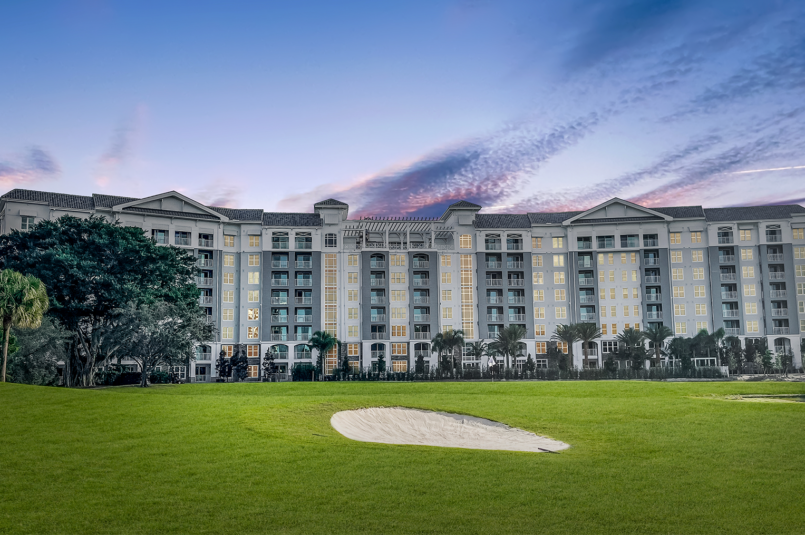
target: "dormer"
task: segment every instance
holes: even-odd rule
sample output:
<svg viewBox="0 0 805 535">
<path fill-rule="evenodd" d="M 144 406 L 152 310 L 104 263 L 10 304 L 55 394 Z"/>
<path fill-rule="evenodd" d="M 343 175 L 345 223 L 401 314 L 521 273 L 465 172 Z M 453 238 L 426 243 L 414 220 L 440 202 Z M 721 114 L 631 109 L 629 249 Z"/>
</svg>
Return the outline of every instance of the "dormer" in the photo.
<svg viewBox="0 0 805 535">
<path fill-rule="evenodd" d="M 672 221 L 672 217 L 648 208 L 618 198 L 614 198 L 608 201 L 563 221 L 562 224 L 566 226 L 570 225 L 633 221 Z"/>
<path fill-rule="evenodd" d="M 320 216 L 325 225 L 336 225 L 347 219 L 348 213 L 348 205 L 333 198 L 321 201 L 314 204 L 314 212 Z"/>
<path fill-rule="evenodd" d="M 142 199 L 138 199 L 112 206 L 112 212 L 142 213 L 156 215 L 163 215 L 171 217 L 184 217 L 194 219 L 206 219 L 220 221 L 229 221 L 228 217 L 205 206 L 198 202 L 175 191 L 171 191 Z"/>
<path fill-rule="evenodd" d="M 452 217 L 456 217 L 458 225 L 472 225 L 474 221 L 476 213 L 482 208 L 481 206 L 464 200 L 461 200 L 450 205 L 440 219 L 442 221 L 447 221 Z"/>
</svg>

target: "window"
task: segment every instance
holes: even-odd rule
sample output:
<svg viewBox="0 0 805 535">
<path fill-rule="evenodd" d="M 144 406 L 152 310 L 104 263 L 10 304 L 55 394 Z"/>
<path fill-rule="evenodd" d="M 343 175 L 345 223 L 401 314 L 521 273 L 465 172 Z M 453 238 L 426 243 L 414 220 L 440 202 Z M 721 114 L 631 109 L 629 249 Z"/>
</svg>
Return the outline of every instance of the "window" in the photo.
<svg viewBox="0 0 805 535">
<path fill-rule="evenodd" d="M 247 292 L 248 301 L 251 302 L 259 302 L 259 290 L 251 290 Z"/>
<path fill-rule="evenodd" d="M 627 254 L 625 253 L 621 253 L 621 264 L 626 264 L 627 262 Z"/>
<path fill-rule="evenodd" d="M 222 320 L 225 321 L 233 321 L 234 319 L 234 309 L 228 308 L 226 308 L 222 310 Z"/>
<path fill-rule="evenodd" d="M 691 250 L 692 260 L 694 262 L 703 262 L 703 251 L 701 250 L 693 250 L 692 252 Z"/>
<path fill-rule="evenodd" d="M 615 248 L 615 241 L 614 236 L 597 236 L 596 238 L 597 248 L 601 249 L 604 248 Z"/>
<path fill-rule="evenodd" d="M 609 280 L 610 282 L 614 282 L 615 280 L 615 272 L 616 271 L 613 270 L 609 271 Z"/>
<path fill-rule="evenodd" d="M 797 283 L 797 295 L 805 295 L 805 283 Z"/>
<path fill-rule="evenodd" d="M 743 286 L 744 296 L 755 296 L 756 294 L 755 284 L 744 284 Z"/>
<path fill-rule="evenodd" d="M 624 299 L 628 299 L 629 295 L 629 289 L 627 288 L 623 288 L 622 291 L 623 297 Z"/>
<path fill-rule="evenodd" d="M 758 333 L 759 331 L 759 326 L 758 321 L 748 321 L 747 320 L 746 325 L 747 332 L 752 333 Z"/>
<path fill-rule="evenodd" d="M 565 284 L 565 273 L 563 272 L 554 272 L 554 283 L 557 284 Z"/>
<path fill-rule="evenodd" d="M 472 236 L 467 234 L 460 236 L 460 248 L 463 249 L 471 249 L 472 247 Z"/>
<path fill-rule="evenodd" d="M 402 273 L 398 272 L 396 273 L 390 273 L 390 283 L 395 284 L 403 284 L 406 282 L 405 279 L 405 273 Z"/>
<path fill-rule="evenodd" d="M 739 233 L 740 241 L 751 241 L 751 230 L 740 230 Z"/>
<path fill-rule="evenodd" d="M 348 254 L 348 266 L 358 266 L 359 259 L 359 255 L 350 254 L 349 256 Z"/>
<path fill-rule="evenodd" d="M 565 301 L 566 299 L 566 291 L 564 290 L 555 290 L 555 301 Z"/>
<path fill-rule="evenodd" d="M 600 265 L 604 265 L 605 263 L 605 256 L 603 253 L 599 253 L 598 256 L 598 264 Z"/>
<path fill-rule="evenodd" d="M 601 300 L 606 300 L 606 289 L 602 288 L 599 291 L 599 296 Z"/>
<path fill-rule="evenodd" d="M 706 304 L 702 303 L 698 303 L 696 304 L 695 305 L 695 315 L 699 316 L 703 316 L 707 315 L 707 308 Z"/>
<path fill-rule="evenodd" d="M 610 317 L 617 317 L 617 306 L 613 306 L 610 306 Z"/>
<path fill-rule="evenodd" d="M 449 325 L 444 325 L 443 324 L 442 329 L 443 334 L 445 334 L 453 332 L 453 327 Z"/>
<path fill-rule="evenodd" d="M 392 319 L 406 319 L 407 317 L 407 308 L 405 307 L 394 307 L 391 309 L 392 315 Z"/>
<path fill-rule="evenodd" d="M 260 346 L 258 345 L 247 345 L 247 357 L 252 358 L 259 358 L 259 352 Z"/>
<path fill-rule="evenodd" d="M 543 284 L 543 272 L 534 272 L 532 277 L 533 279 L 533 284 Z"/>
<path fill-rule="evenodd" d="M 348 301 L 358 301 L 358 290 L 349 290 L 347 291 L 348 297 Z"/>
<path fill-rule="evenodd" d="M 222 335 L 222 339 L 233 339 L 234 337 L 234 328 L 232 327 L 222 327 L 221 330 Z"/>
<path fill-rule="evenodd" d="M 805 265 L 796 265 L 795 268 L 795 276 L 798 277 L 805 277 Z"/>
<path fill-rule="evenodd" d="M 611 288 L 609 289 L 610 293 L 610 299 L 615 299 L 616 297 L 616 290 L 615 288 Z"/>
<path fill-rule="evenodd" d="M 348 336 L 351 337 L 358 337 L 359 335 L 359 327 L 356 325 L 350 325 L 352 326 L 348 326 Z"/>
<path fill-rule="evenodd" d="M 691 232 L 691 243 L 701 243 L 702 241 L 702 232 L 698 231 L 696 232 Z"/>
<path fill-rule="evenodd" d="M 467 286 L 472 285 L 472 271 L 468 270 L 461 270 L 461 275 L 460 273 L 461 281 L 461 285 L 463 286 Z"/>
<path fill-rule="evenodd" d="M 535 307 L 534 310 L 534 318 L 537 319 L 545 319 L 545 308 L 543 307 Z"/>
<path fill-rule="evenodd" d="M 684 272 L 682 268 L 673 268 L 672 271 L 672 280 L 684 280 Z"/>
<path fill-rule="evenodd" d="M 621 271 L 622 275 L 622 282 L 627 282 L 628 280 L 628 272 L 627 270 L 623 270 Z"/>
<path fill-rule="evenodd" d="M 634 299 L 638 299 L 639 297 L 639 292 L 638 288 L 633 288 L 632 291 L 632 296 Z"/>
<path fill-rule="evenodd" d="M 533 237 L 532 240 L 532 247 L 533 249 L 537 249 L 542 248 L 542 238 L 540 237 Z"/>
<path fill-rule="evenodd" d="M 251 266 L 259 266 L 260 264 L 260 255 L 256 254 L 252 254 L 248 255 L 248 265 Z"/>
<path fill-rule="evenodd" d="M 794 247 L 794 255 L 795 259 L 805 259 L 805 247 Z"/>
<path fill-rule="evenodd" d="M 673 286 L 673 297 L 676 298 L 684 298 L 685 296 L 685 288 L 681 286 Z"/>
<path fill-rule="evenodd" d="M 683 261 L 682 256 L 682 251 L 672 251 L 671 254 L 671 259 L 672 263 L 680 263 Z"/>
<path fill-rule="evenodd" d="M 249 326 L 251 327 L 247 327 L 247 338 L 250 339 L 255 339 L 259 338 L 259 327 L 255 326 Z"/>
<path fill-rule="evenodd" d="M 630 253 L 630 262 L 631 264 L 635 264 L 636 262 L 636 253 Z"/>
<path fill-rule="evenodd" d="M 358 282 L 358 273 L 356 272 L 348 272 L 348 281 L 346 281 L 350 284 L 357 284 Z"/>
<path fill-rule="evenodd" d="M 544 301 L 544 291 L 542 290 L 534 290 L 533 294 L 534 300 L 535 301 L 539 302 Z"/>
<path fill-rule="evenodd" d="M 392 290 L 391 293 L 391 301 L 404 301 L 406 298 L 406 291 L 404 290 Z"/>
<path fill-rule="evenodd" d="M 461 255 L 460 260 L 460 265 L 461 269 L 471 269 L 472 267 L 472 255 Z"/>
<path fill-rule="evenodd" d="M 704 280 L 704 268 L 693 268 L 693 279 L 696 280 Z"/>
<path fill-rule="evenodd" d="M 348 308 L 348 319 L 352 320 L 356 320 L 359 319 L 359 309 L 355 307 L 351 308 Z"/>
<path fill-rule="evenodd" d="M 686 327 L 686 323 L 682 322 L 678 322 L 676 323 L 675 324 L 675 334 L 679 335 L 686 334 L 687 332 Z"/>
<path fill-rule="evenodd" d="M 249 235 L 249 246 L 254 247 L 259 247 L 260 245 L 260 236 L 253 235 Z"/>
<path fill-rule="evenodd" d="M 248 283 L 251 284 L 259 284 L 259 277 L 260 273 L 258 272 L 249 272 L 248 275 Z"/>
<path fill-rule="evenodd" d="M 535 345 L 535 353 L 538 354 L 547 354 L 547 342 L 536 342 Z"/>
<path fill-rule="evenodd" d="M 538 336 L 546 336 L 546 326 L 543 324 L 536 324 L 535 327 L 535 335 Z"/>
<path fill-rule="evenodd" d="M 391 346 L 392 346 L 391 353 L 393 355 L 402 356 L 407 355 L 407 343 L 392 343 Z"/>
<path fill-rule="evenodd" d="M 390 255 L 390 265 L 393 266 L 405 266 L 406 264 L 406 259 L 405 255 Z"/>
<path fill-rule="evenodd" d="M 407 325 L 391 325 L 391 336 L 398 337 L 403 337 L 407 336 Z"/>
<path fill-rule="evenodd" d="M 742 248 L 741 251 L 741 260 L 745 261 L 748 260 L 752 260 L 753 258 L 753 249 L 749 248 Z"/>
<path fill-rule="evenodd" d="M 444 301 L 452 301 L 452 290 L 442 290 L 441 297 L 443 302 Z"/>
<path fill-rule="evenodd" d="M 452 282 L 452 274 L 449 272 L 443 272 L 441 275 L 441 283 L 444 284 L 451 284 Z"/>
<path fill-rule="evenodd" d="M 801 332 L 805 332 L 805 319 L 801 319 L 800 322 L 800 330 Z"/>
<path fill-rule="evenodd" d="M 605 276 L 606 272 L 602 270 L 600 271 L 599 272 L 599 282 L 605 282 Z"/>
<path fill-rule="evenodd" d="M 259 320 L 259 308 L 250 308 L 248 309 L 247 310 L 247 319 L 250 321 L 255 321 Z"/>
<path fill-rule="evenodd" d="M 673 232 L 669 235 L 670 239 L 670 243 L 673 244 L 681 244 L 681 233 L 677 232 Z"/>
<path fill-rule="evenodd" d="M 325 234 L 325 247 L 337 247 L 337 235 L 334 233 L 327 233 L 329 234 Z"/>
<path fill-rule="evenodd" d="M 746 302 L 745 305 L 745 313 L 751 315 L 757 314 L 757 303 L 753 302 Z"/>
<path fill-rule="evenodd" d="M 603 335 L 607 335 L 608 333 L 608 327 L 605 323 L 601 325 L 601 332 Z M 605 344 L 608 342 L 602 342 Z"/>
<path fill-rule="evenodd" d="M 630 310 L 629 306 L 624 306 L 623 309 L 623 315 L 624 317 L 628 317 L 630 314 Z"/>
<path fill-rule="evenodd" d="M 601 306 L 600 313 L 601 311 L 601 317 L 606 317 L 607 315 L 607 307 L 605 306 Z"/>
<path fill-rule="evenodd" d="M 533 255 L 532 258 L 532 267 L 543 267 L 543 259 L 542 255 Z"/>
<path fill-rule="evenodd" d="M 451 267 L 451 261 L 452 257 L 449 255 L 441 255 L 440 258 L 442 267 Z"/>
<path fill-rule="evenodd" d="M 792 229 L 793 239 L 796 239 L 801 240 L 805 239 L 805 229 L 801 228 L 796 228 Z"/>
<path fill-rule="evenodd" d="M 639 311 L 639 307 L 638 305 L 634 305 L 633 308 L 633 315 L 635 316 L 639 316 L 640 312 Z"/>
<path fill-rule="evenodd" d="M 798 309 L 799 313 L 804 314 L 805 314 L 805 301 L 799 301 L 798 304 Z M 805 329 L 802 330 L 805 331 Z"/>
<path fill-rule="evenodd" d="M 223 265 L 226 267 L 234 267 L 234 259 L 235 259 L 234 255 L 225 254 L 223 260 Z"/>
<path fill-rule="evenodd" d="M 234 247 L 235 245 L 235 240 L 234 236 L 226 235 L 224 237 L 224 246 L 229 247 Z"/>
<path fill-rule="evenodd" d="M 442 319 L 452 319 L 453 317 L 452 313 L 453 309 L 449 307 L 444 307 L 446 308 L 442 308 Z"/>
<path fill-rule="evenodd" d="M 359 352 L 360 344 L 348 344 L 347 346 L 347 350 L 348 356 L 359 356 Z"/>
<path fill-rule="evenodd" d="M 552 237 L 552 242 L 553 248 L 557 249 L 558 248 L 563 248 L 563 238 L 561 237 L 554 237 L 553 239 Z"/>
<path fill-rule="evenodd" d="M 223 273 L 223 284 L 234 284 L 234 274 L 232 273 Z"/>
<path fill-rule="evenodd" d="M 556 267 L 564 267 L 564 259 L 565 259 L 564 255 L 559 254 L 561 255 L 553 255 L 553 266 Z"/>
<path fill-rule="evenodd" d="M 568 346 L 566 342 L 565 342 L 559 341 L 561 342 L 557 342 L 557 348 L 564 354 L 568 354 Z"/>
<path fill-rule="evenodd" d="M 21 216 L 21 225 L 20 229 L 23 231 L 28 231 L 33 227 L 35 219 L 33 216 Z M 164 242 L 156 242 L 159 243 L 166 243 Z"/>
<path fill-rule="evenodd" d="M 698 298 L 702 298 L 706 297 L 705 288 L 705 286 L 701 285 L 703 286 L 695 286 L 694 289 L 694 297 Z"/>
<path fill-rule="evenodd" d="M 614 255 L 613 253 L 609 253 L 608 256 L 608 263 L 609 265 L 613 265 L 614 263 Z"/>
<path fill-rule="evenodd" d="M 697 321 L 696 324 L 696 331 L 699 332 L 702 330 L 708 330 L 708 323 L 705 321 Z"/>
<path fill-rule="evenodd" d="M 686 305 L 684 304 L 675 304 L 674 307 L 674 315 L 677 316 L 685 316 L 686 314 Z"/>
<path fill-rule="evenodd" d="M 624 326 L 625 329 L 629 329 L 631 328 L 631 324 L 629 323 L 625 323 Z"/>
<path fill-rule="evenodd" d="M 742 277 L 745 278 L 754 278 L 754 268 L 751 266 L 745 266 L 743 267 L 742 268 Z"/>
<path fill-rule="evenodd" d="M 224 351 L 226 359 L 227 358 L 231 358 L 233 355 L 233 347 L 235 346 L 229 345 L 222 345 L 222 351 Z"/>
<path fill-rule="evenodd" d="M 234 291 L 232 290 L 226 290 L 222 292 L 222 298 L 223 302 L 227 302 L 230 303 L 234 302 Z"/>
</svg>

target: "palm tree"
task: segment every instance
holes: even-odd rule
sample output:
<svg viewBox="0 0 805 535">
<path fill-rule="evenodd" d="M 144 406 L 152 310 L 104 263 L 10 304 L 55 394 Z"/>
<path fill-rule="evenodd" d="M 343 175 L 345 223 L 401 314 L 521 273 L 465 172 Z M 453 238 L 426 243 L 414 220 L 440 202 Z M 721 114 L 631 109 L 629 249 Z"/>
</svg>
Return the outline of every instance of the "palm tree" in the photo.
<svg viewBox="0 0 805 535">
<path fill-rule="evenodd" d="M 656 324 L 658 325 L 649 327 L 644 333 L 644 338 L 653 344 L 654 352 L 656 361 L 655 365 L 659 368 L 661 360 L 663 348 L 665 344 L 665 340 L 673 336 L 673 333 L 671 329 L 663 324 Z"/>
<path fill-rule="evenodd" d="M 445 348 L 444 337 L 442 333 L 437 333 L 431 341 L 431 352 L 437 352 L 437 369 L 441 369 L 441 361 L 442 353 Z"/>
<path fill-rule="evenodd" d="M 570 363 L 570 368 L 574 367 L 573 358 L 573 351 L 572 347 L 574 343 L 580 339 L 576 329 L 577 326 L 573 324 L 561 324 L 556 327 L 552 339 L 563 342 L 567 344 Z"/>
<path fill-rule="evenodd" d="M 588 353 L 589 349 L 588 346 L 591 342 L 601 337 L 602 333 L 597 324 L 591 323 L 581 323 L 575 325 L 575 328 L 578 338 L 582 343 L 583 359 L 584 357 L 583 365 L 589 366 L 588 357 Z M 600 356 L 600 351 L 599 353 L 599 362 L 598 366 L 601 367 Z"/>
<path fill-rule="evenodd" d="M 331 350 L 334 347 L 339 344 L 339 342 L 336 337 L 325 331 L 317 331 L 312 334 L 310 339 L 306 345 L 318 351 L 318 365 L 322 375 L 324 372 L 323 363 L 324 354 Z"/>
<path fill-rule="evenodd" d="M 622 332 L 616 337 L 617 341 L 625 346 L 627 355 L 633 362 L 632 367 L 636 369 L 643 368 L 645 364 L 645 350 L 644 346 L 645 334 L 642 332 L 632 328 L 622 330 Z"/>
<path fill-rule="evenodd" d="M 3 337 L 2 370 L 0 374 L 0 381 L 5 382 L 11 326 L 23 328 L 36 328 L 41 325 L 43 317 L 49 306 L 49 301 L 46 289 L 41 280 L 32 276 L 26 276 L 9 268 L 0 272 L 0 317 L 2 321 Z"/>
<path fill-rule="evenodd" d="M 489 349 L 488 344 L 484 343 L 483 338 L 482 340 L 469 344 L 469 348 L 468 353 L 476 360 L 481 360 L 485 356 L 489 355 Z"/>
<path fill-rule="evenodd" d="M 510 357 L 516 357 L 517 354 L 521 347 L 521 340 L 525 337 L 527 332 L 525 328 L 519 325 L 510 325 L 509 327 L 505 327 L 498 332 L 496 340 L 489 345 L 489 349 L 500 353 L 506 358 L 506 367 L 511 367 Z"/>
<path fill-rule="evenodd" d="M 455 353 L 457 349 L 463 349 L 464 343 L 464 330 L 456 330 L 454 331 L 448 331 L 442 335 L 443 339 L 444 349 L 450 354 L 451 374 L 453 373 L 454 367 Z"/>
</svg>

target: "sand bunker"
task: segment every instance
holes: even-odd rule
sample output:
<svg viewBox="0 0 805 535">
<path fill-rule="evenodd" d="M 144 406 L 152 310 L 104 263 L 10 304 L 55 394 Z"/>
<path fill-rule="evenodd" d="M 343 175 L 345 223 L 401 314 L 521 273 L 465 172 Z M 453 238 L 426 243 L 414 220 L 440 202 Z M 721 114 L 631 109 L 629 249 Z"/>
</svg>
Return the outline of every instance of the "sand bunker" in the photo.
<svg viewBox="0 0 805 535">
<path fill-rule="evenodd" d="M 474 449 L 536 452 L 555 451 L 570 448 L 568 444 L 485 419 L 462 415 L 396 407 L 398 408 L 372 408 L 338 412 L 331 417 L 331 425 L 340 433 L 346 437 L 356 441 L 395 444 L 420 445 Z"/>
</svg>

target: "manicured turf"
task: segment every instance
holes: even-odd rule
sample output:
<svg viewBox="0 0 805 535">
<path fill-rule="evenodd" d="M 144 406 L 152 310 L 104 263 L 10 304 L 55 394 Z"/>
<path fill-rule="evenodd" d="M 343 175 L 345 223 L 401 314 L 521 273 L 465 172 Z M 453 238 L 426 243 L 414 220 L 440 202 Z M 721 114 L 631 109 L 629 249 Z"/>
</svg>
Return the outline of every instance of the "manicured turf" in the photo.
<svg viewBox="0 0 805 535">
<path fill-rule="evenodd" d="M 463 383 L 459 384 L 347 383 L 223 384 L 167 386 L 144 389 L 125 387 L 85 391 L 0 384 L 3 419 L 0 436 L 0 532 L 7 533 L 603 533 L 781 534 L 805 532 L 805 403 L 754 403 L 702 397 L 710 394 L 805 394 L 805 385 L 773 383 L 657 383 L 627 382 Z M 570 443 L 572 448 L 560 454 L 535 454 L 357 443 L 340 436 L 328 423 L 337 410 L 380 405 L 436 409 L 490 418 Z"/>
</svg>

